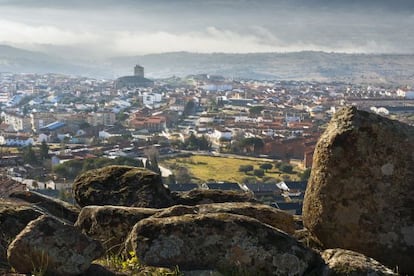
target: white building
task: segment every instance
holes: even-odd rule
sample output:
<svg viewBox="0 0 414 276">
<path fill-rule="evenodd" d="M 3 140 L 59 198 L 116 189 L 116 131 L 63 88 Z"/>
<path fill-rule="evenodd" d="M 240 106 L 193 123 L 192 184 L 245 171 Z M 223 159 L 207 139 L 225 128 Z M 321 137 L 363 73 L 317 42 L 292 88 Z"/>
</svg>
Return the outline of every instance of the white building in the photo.
<svg viewBox="0 0 414 276">
<path fill-rule="evenodd" d="M 30 118 L 18 114 L 10 113 L 4 113 L 3 118 L 4 116 L 4 123 L 5 123 L 11 126 L 14 130 L 15 131 L 27 131 L 31 129 L 32 127 Z"/>
<path fill-rule="evenodd" d="M 107 126 L 114 125 L 116 121 L 116 116 L 114 112 L 91 112 L 93 113 L 89 113 L 87 117 L 87 121 L 90 125 L 95 126 L 102 125 Z"/>
<path fill-rule="evenodd" d="M 232 132 L 230 130 L 226 129 L 215 129 L 213 133 L 211 134 L 211 138 L 216 140 L 217 141 L 224 140 L 228 140 L 229 142 L 232 138 Z"/>
<path fill-rule="evenodd" d="M 0 145 L 8 146 L 23 147 L 25 146 L 32 145 L 34 142 L 33 138 L 23 136 L 9 135 L 5 135 L 0 135 Z"/>
<path fill-rule="evenodd" d="M 398 97 L 402 97 L 406 99 L 414 99 L 414 90 L 408 90 L 398 89 L 396 92 L 396 93 Z"/>
<path fill-rule="evenodd" d="M 152 93 L 144 92 L 142 96 L 143 96 L 143 104 L 146 105 L 150 106 L 159 105 L 159 104 L 162 100 L 162 94 L 156 93 Z"/>
</svg>

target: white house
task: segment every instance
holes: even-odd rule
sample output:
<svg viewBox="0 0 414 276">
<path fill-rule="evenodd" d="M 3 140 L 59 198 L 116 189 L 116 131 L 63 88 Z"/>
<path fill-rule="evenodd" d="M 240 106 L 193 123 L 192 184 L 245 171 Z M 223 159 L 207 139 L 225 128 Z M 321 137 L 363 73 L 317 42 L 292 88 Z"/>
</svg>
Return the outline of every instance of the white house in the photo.
<svg viewBox="0 0 414 276">
<path fill-rule="evenodd" d="M 0 135 L 0 145 L 10 146 L 21 147 L 32 145 L 34 142 L 33 138 L 28 137 L 24 136 L 8 135 Z"/>
<path fill-rule="evenodd" d="M 147 106 L 159 106 L 159 104 L 162 100 L 162 94 L 156 93 L 150 93 L 144 92 L 142 96 L 143 98 L 143 104 Z"/>
<path fill-rule="evenodd" d="M 112 133 L 108 131 L 102 130 L 103 131 L 99 131 L 98 136 L 101 139 L 105 140 L 110 138 L 111 137 L 118 137 L 122 136 L 121 134 L 117 133 Z"/>
<path fill-rule="evenodd" d="M 38 135 L 37 141 L 38 143 L 47 142 L 49 141 L 49 136 L 45 134 L 42 133 Z"/>
<path fill-rule="evenodd" d="M 230 130 L 226 129 L 215 129 L 213 133 L 211 134 L 211 138 L 215 139 L 217 141 L 224 140 L 228 140 L 229 142 L 232 138 L 232 132 Z"/>
</svg>

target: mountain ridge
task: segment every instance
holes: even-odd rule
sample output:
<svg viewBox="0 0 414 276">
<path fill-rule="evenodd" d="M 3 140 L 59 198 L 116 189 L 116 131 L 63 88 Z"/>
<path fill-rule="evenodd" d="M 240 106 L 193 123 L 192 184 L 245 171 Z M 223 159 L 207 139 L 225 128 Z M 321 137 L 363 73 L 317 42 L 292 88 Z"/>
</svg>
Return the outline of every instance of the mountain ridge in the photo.
<svg viewBox="0 0 414 276">
<path fill-rule="evenodd" d="M 173 76 L 182 77 L 193 74 L 215 74 L 237 79 L 288 80 L 313 81 L 335 81 L 359 83 L 368 83 L 414 85 L 414 54 L 398 54 L 338 53 L 315 51 L 309 51 L 278 53 L 274 52 L 266 53 L 210 53 L 172 52 L 167 53 L 112 57 L 104 59 L 88 60 L 89 56 L 82 56 L 85 60 L 84 62 L 69 55 L 59 57 L 42 52 L 30 51 L 5 45 L 0 45 L 0 72 L 29 73 L 60 73 L 101 78 L 110 78 L 114 79 L 121 76 L 132 75 L 133 66 L 138 63 L 145 67 L 146 75 L 150 78 L 165 78 Z"/>
</svg>

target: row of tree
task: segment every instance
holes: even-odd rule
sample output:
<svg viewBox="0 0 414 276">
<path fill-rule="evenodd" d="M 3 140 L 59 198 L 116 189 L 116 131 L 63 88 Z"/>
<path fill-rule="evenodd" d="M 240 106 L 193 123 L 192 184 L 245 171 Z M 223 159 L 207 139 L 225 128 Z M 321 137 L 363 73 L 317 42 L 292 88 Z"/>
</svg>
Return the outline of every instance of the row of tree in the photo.
<svg viewBox="0 0 414 276">
<path fill-rule="evenodd" d="M 23 161 L 24 162 L 33 165 L 37 165 L 39 161 L 48 159 L 49 157 L 48 150 L 49 152 L 49 147 L 45 141 L 43 141 L 39 147 L 39 148 L 35 150 L 32 145 L 29 145 L 20 149 Z"/>
<path fill-rule="evenodd" d="M 208 137 L 207 138 L 204 134 L 200 137 L 198 137 L 192 133 L 191 133 L 189 137 L 184 140 L 184 143 L 182 143 L 181 148 L 187 150 L 202 150 L 206 151 L 211 150 L 212 146 L 212 144 Z"/>
<path fill-rule="evenodd" d="M 292 173 L 293 171 L 293 166 L 287 163 L 282 162 L 278 162 L 277 164 L 276 162 L 275 168 L 278 168 L 281 172 L 288 173 Z M 239 171 L 242 172 L 247 173 L 251 171 L 254 171 L 254 166 L 252 165 L 240 165 L 239 167 Z M 261 163 L 259 167 L 262 171 L 267 172 L 267 171 L 272 169 L 273 168 L 273 164 L 269 163 Z"/>
</svg>

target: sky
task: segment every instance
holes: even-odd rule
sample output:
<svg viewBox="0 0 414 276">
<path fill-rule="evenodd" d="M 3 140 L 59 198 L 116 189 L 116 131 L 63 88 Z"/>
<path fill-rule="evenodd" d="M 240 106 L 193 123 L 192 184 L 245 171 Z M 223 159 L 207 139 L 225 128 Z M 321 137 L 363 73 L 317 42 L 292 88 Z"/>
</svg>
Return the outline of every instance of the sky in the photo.
<svg viewBox="0 0 414 276">
<path fill-rule="evenodd" d="M 62 0 L 0 0 L 0 43 L 27 49 L 46 51 L 57 54 L 68 53 L 100 57 L 119 56 L 182 51 L 205 53 L 219 52 L 226 53 L 317 51 L 352 53 L 414 53 L 414 1 L 409 0 L 240 0 Z"/>
</svg>

